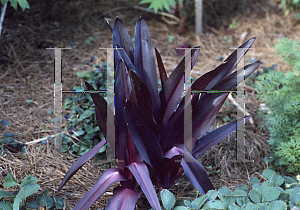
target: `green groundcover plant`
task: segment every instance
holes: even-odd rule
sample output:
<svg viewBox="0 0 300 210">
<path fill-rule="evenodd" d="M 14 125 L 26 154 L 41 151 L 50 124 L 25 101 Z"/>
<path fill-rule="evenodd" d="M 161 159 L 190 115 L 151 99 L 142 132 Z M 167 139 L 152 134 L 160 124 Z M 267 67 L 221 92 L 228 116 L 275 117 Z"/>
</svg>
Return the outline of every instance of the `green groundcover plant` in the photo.
<svg viewBox="0 0 300 210">
<path fill-rule="evenodd" d="M 277 169 L 284 170 L 289 173 L 300 173 L 300 42 L 283 38 L 276 46 L 278 52 L 282 58 L 294 67 L 290 72 L 277 72 L 273 71 L 266 74 L 260 75 L 257 79 L 256 88 L 258 93 L 258 97 L 264 101 L 268 109 L 261 110 L 260 114 L 262 117 L 264 126 L 268 129 L 270 136 L 268 142 L 270 144 L 272 153 L 265 159 L 268 163 L 273 161 Z"/>
<path fill-rule="evenodd" d="M 77 154 L 81 156 L 91 149 L 94 146 L 102 139 L 102 135 L 97 124 L 94 104 L 92 99 L 89 93 L 84 93 L 76 92 L 76 90 L 82 90 L 86 88 L 83 86 L 74 86 L 73 89 L 75 93 L 71 96 L 67 97 L 64 103 L 64 110 L 71 110 L 71 113 L 63 116 L 68 122 L 66 129 L 70 135 L 66 135 L 63 132 L 62 141 L 62 152 L 68 152 L 72 154 Z M 102 63 L 102 66 L 98 63 L 92 65 L 92 62 L 97 58 L 93 57 L 91 59 L 84 62 L 86 65 L 90 65 L 93 70 L 84 72 L 77 72 L 76 75 L 81 78 L 85 79 L 98 90 L 106 90 L 106 63 Z M 106 146 L 104 146 L 99 152 L 97 156 L 101 157 L 106 155 L 104 154 Z M 102 96 L 105 97 L 105 93 L 101 93 Z M 75 140 L 78 139 L 79 141 Z"/>
<path fill-rule="evenodd" d="M 233 192 L 228 187 L 223 187 L 218 190 L 209 190 L 206 194 L 199 197 L 192 201 L 188 200 L 176 200 L 174 195 L 169 191 L 165 189 L 161 191 L 160 195 L 163 206 L 162 209 L 169 210 L 204 210 L 211 209 L 234 210 L 285 210 L 289 209 L 298 210 L 300 207 L 300 174 L 295 179 L 288 176 L 282 176 L 276 173 L 275 171 L 267 169 L 262 172 L 260 179 L 256 177 L 251 177 L 249 180 L 248 185 L 240 185 L 236 187 Z"/>
<path fill-rule="evenodd" d="M 4 190 L 0 190 L 0 210 L 20 210 L 18 209 L 25 210 L 35 210 L 47 208 L 48 209 L 65 209 L 65 203 L 63 199 L 57 196 L 49 197 L 47 189 L 41 193 L 36 193 L 41 187 L 37 184 L 38 180 L 35 176 L 29 175 L 24 178 L 20 184 L 15 178 L 12 173 L 5 177 L 3 184 L 5 188 L 12 188 L 18 186 L 19 190 L 14 191 L 13 193 L 8 193 L 10 192 Z M 29 197 L 31 201 L 25 201 L 29 199 Z"/>
<path fill-rule="evenodd" d="M 135 45 L 134 49 L 130 37 L 122 21 L 117 17 L 113 27 L 109 25 L 113 35 L 113 45 L 115 49 L 115 129 L 116 143 L 115 154 L 119 161 L 119 167 L 109 169 L 102 173 L 96 183 L 91 189 L 75 206 L 74 210 L 81 210 L 88 209 L 113 183 L 120 182 L 120 185 L 114 188 L 114 195 L 108 202 L 106 209 L 116 209 L 133 210 L 138 199 L 143 191 L 152 208 L 156 210 L 161 208 L 154 186 L 167 189 L 174 185 L 183 173 L 201 194 L 205 194 L 210 190 L 214 189 L 205 169 L 197 160 L 203 153 L 226 137 L 244 123 L 244 118 L 234 121 L 206 134 L 215 120 L 220 109 L 228 96 L 228 92 L 218 92 L 225 90 L 229 91 L 234 90 L 237 84 L 257 69 L 260 63 L 256 62 L 234 71 L 237 64 L 254 42 L 256 38 L 251 38 L 240 46 L 243 50 L 236 50 L 216 68 L 197 79 L 187 91 L 193 91 L 192 98 L 186 105 L 184 96 L 183 99 L 185 74 L 189 74 L 200 53 L 200 47 L 198 46 L 189 51 L 191 58 L 184 57 L 171 74 L 167 76 L 161 57 L 157 49 L 155 50 L 162 90 L 158 92 L 158 86 L 155 59 L 148 28 L 143 18 L 138 19 L 135 34 Z M 78 159 L 71 167 L 62 181 L 58 189 L 59 191 L 84 163 L 92 158 L 106 143 L 105 137 L 112 134 L 107 132 L 107 127 L 114 126 L 112 121 L 107 120 L 107 116 L 113 116 L 113 111 L 104 98 L 96 93 L 91 93 L 95 107 L 97 123 L 104 137 L 97 145 Z M 190 113 L 192 117 L 192 134 L 190 138 L 185 138 L 184 125 L 184 116 L 185 108 L 189 104 L 191 108 Z M 94 87 L 86 81 L 86 86 L 89 91 L 93 91 Z M 215 90 L 215 93 L 199 92 Z M 251 117 L 247 115 L 246 121 Z M 107 142 L 112 146 L 112 142 Z"/>
</svg>

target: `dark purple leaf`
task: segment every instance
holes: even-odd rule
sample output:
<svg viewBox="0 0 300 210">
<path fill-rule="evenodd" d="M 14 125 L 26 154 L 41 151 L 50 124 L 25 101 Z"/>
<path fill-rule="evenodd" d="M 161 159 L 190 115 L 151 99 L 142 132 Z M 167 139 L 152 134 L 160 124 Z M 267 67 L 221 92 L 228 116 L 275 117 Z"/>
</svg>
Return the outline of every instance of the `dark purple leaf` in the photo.
<svg viewBox="0 0 300 210">
<path fill-rule="evenodd" d="M 115 47 L 117 45 L 124 49 L 124 50 L 132 62 L 134 62 L 134 51 L 133 47 L 129 34 L 121 20 L 117 17 L 114 24 L 113 29 L 113 47 Z"/>
<path fill-rule="evenodd" d="M 62 188 L 68 181 L 82 166 L 85 163 L 98 153 L 101 148 L 105 145 L 106 141 L 104 138 L 102 141 L 101 141 L 95 146 L 90 150 L 83 155 L 71 166 L 61 183 L 58 188 L 58 190 L 59 192 Z"/>
<path fill-rule="evenodd" d="M 159 167 L 162 160 L 162 151 L 159 143 L 156 136 L 155 135 L 144 119 L 142 118 L 130 103 L 131 102 L 127 101 L 125 106 L 124 113 L 125 120 L 129 131 L 130 131 L 130 135 L 136 146 L 140 154 L 146 163 L 148 163 L 152 168 Z"/>
<path fill-rule="evenodd" d="M 204 96 L 199 102 L 196 107 L 193 111 L 192 115 L 193 123 L 192 121 L 193 139 L 193 144 L 194 146 L 194 141 L 200 136 L 206 133 L 211 126 L 215 120 L 219 111 L 226 99 L 228 95 L 228 93 L 209 93 Z"/>
<path fill-rule="evenodd" d="M 132 173 L 139 184 L 147 199 L 154 210 L 159 210 L 161 209 L 159 201 L 154 187 L 151 181 L 149 174 L 149 172 L 145 163 L 141 162 L 140 163 L 134 162 L 135 163 L 131 163 L 128 167 L 129 169 Z"/>
<path fill-rule="evenodd" d="M 116 155 L 120 161 L 119 168 L 124 169 L 126 165 L 131 163 L 134 159 L 134 155 L 132 151 L 136 150 L 135 146 L 130 139 L 129 132 L 126 125 L 123 112 L 126 100 L 129 100 L 132 88 L 128 72 L 123 60 L 120 60 L 116 66 L 115 83 L 115 99 L 116 119 L 117 123 L 116 130 Z"/>
<path fill-rule="evenodd" d="M 127 179 L 122 175 L 122 171 L 118 168 L 110 168 L 100 175 L 100 176 L 96 183 L 91 189 L 76 205 L 73 209 L 74 210 L 88 210 L 93 203 L 104 193 L 110 188 L 110 186 L 116 182 L 121 181 L 126 181 Z"/>
<path fill-rule="evenodd" d="M 206 73 L 200 77 L 193 83 L 191 87 L 192 91 L 202 91 L 205 89 L 206 91 L 206 88 L 208 85 L 216 76 L 223 68 L 225 65 L 225 63 L 223 63 L 218 66 L 218 67 L 213 70 Z M 194 93 L 192 99 L 192 106 L 194 107 L 197 105 L 199 98 L 200 93 Z"/>
<path fill-rule="evenodd" d="M 134 64 L 137 74 L 144 83 L 145 83 L 149 90 L 151 94 L 154 116 L 156 120 L 160 111 L 160 99 L 158 93 L 158 84 L 157 77 L 156 68 L 153 50 L 152 43 L 150 38 L 150 34 L 146 23 L 141 17 L 137 23 L 136 27 L 135 36 L 135 43 L 134 60 Z"/>
<path fill-rule="evenodd" d="M 116 45 L 117 48 L 115 49 L 116 53 L 115 54 L 116 58 L 116 62 L 114 63 L 118 63 L 119 61 L 119 60 L 123 59 L 128 70 L 132 70 L 136 71 L 134 66 L 132 62 L 122 47 L 121 49 L 119 45 Z"/>
<path fill-rule="evenodd" d="M 161 83 L 161 84 L 163 88 L 164 84 L 168 78 L 166 73 L 164 65 L 161 58 L 160 54 L 157 49 L 156 47 L 155 50 L 158 66 L 160 75 Z"/>
<path fill-rule="evenodd" d="M 99 125 L 100 130 L 104 136 L 106 136 L 107 130 L 107 119 L 106 121 L 107 115 L 107 103 L 105 99 L 100 95 L 97 93 L 90 93 L 91 96 L 95 105 L 96 116 L 98 127 Z M 89 91 L 95 91 L 95 90 L 92 85 L 87 82 L 85 82 L 85 85 Z M 112 126 L 114 125 L 109 125 Z"/>
<path fill-rule="evenodd" d="M 255 37 L 250 39 L 245 42 L 237 49 L 224 61 L 220 64 L 223 67 L 221 68 L 218 67 L 214 70 L 217 70 L 217 75 L 213 77 L 213 78 L 210 82 L 204 89 L 205 90 L 209 90 L 218 83 L 225 77 L 231 73 L 234 69 L 243 56 L 245 55 L 254 42 L 256 38 Z M 216 72 L 212 73 L 215 74 L 215 73 Z M 243 49 L 245 50 L 240 50 Z"/>
<path fill-rule="evenodd" d="M 243 80 L 245 79 L 250 75 L 259 67 L 260 63 L 259 61 L 246 65 L 246 66 L 241 68 L 234 72 L 229 75 L 222 80 L 216 85 L 211 89 L 213 90 L 228 91 L 233 90 L 234 87 Z"/>
<path fill-rule="evenodd" d="M 202 90 L 209 91 L 225 77 L 229 75 L 233 70 L 242 57 L 243 57 L 254 42 L 256 38 L 255 37 L 248 40 L 241 45 L 239 50 L 237 49 L 223 62 L 217 67 L 214 70 L 207 73 L 202 76 L 196 80 L 192 86 L 192 90 L 195 91 L 200 91 Z M 199 93 L 195 93 L 193 97 L 193 104 L 191 104 L 195 107 L 198 102 L 197 98 L 199 97 Z M 206 85 L 201 85 L 201 88 L 196 88 L 195 85 L 199 85 L 200 84 L 198 83 Z M 202 93 L 201 98 L 203 98 L 206 93 Z M 240 49 L 244 49 L 245 50 L 240 50 Z"/>
<path fill-rule="evenodd" d="M 112 198 L 108 200 L 107 207 L 106 205 L 106 210 L 133 210 L 135 209 L 135 205 L 140 196 L 142 191 L 137 192 L 131 189 L 122 187 L 123 186 L 119 186 L 115 188 L 114 189 L 114 194 Z"/>
<path fill-rule="evenodd" d="M 188 179 L 193 185 L 202 195 L 206 194 L 209 190 L 213 190 L 215 188 L 214 187 L 209 178 L 205 169 L 201 163 L 192 156 L 189 152 L 185 150 L 184 153 L 184 159 L 181 163 L 182 166 L 185 174 Z"/>
<path fill-rule="evenodd" d="M 162 118 L 163 125 L 165 125 L 175 110 L 181 98 L 181 96 L 183 92 L 184 85 L 185 65 L 185 57 L 184 57 L 174 70 L 166 81 L 163 89 L 160 93 L 162 105 L 163 120 Z M 193 67 L 199 55 L 200 51 L 200 49 L 192 49 L 191 52 L 191 67 L 187 67 L 187 71 L 190 71 Z"/>
<path fill-rule="evenodd" d="M 202 154 L 213 146 L 218 143 L 229 135 L 242 125 L 244 124 L 244 119 L 246 123 L 250 118 L 250 116 L 247 116 L 247 117 L 239 119 L 237 122 L 235 121 L 229 123 L 209 133 L 203 137 L 197 140 L 193 149 L 193 155 L 195 158 L 199 158 Z"/>
<path fill-rule="evenodd" d="M 180 160 L 182 159 L 182 155 L 178 155 L 168 159 L 169 158 L 164 158 L 164 162 L 163 167 L 156 169 L 157 179 L 159 183 L 158 187 L 159 186 L 160 186 L 165 189 L 171 188 L 175 183 L 181 176 L 183 172 L 182 165 L 181 167 Z"/>
<path fill-rule="evenodd" d="M 130 70 L 129 74 L 131 81 L 132 89 L 132 93 L 130 98 L 130 102 L 135 106 L 144 119 L 148 124 L 154 131 L 159 131 L 160 128 L 156 123 L 154 119 L 152 101 L 149 89 L 147 87 L 141 80 L 135 72 Z"/>
</svg>

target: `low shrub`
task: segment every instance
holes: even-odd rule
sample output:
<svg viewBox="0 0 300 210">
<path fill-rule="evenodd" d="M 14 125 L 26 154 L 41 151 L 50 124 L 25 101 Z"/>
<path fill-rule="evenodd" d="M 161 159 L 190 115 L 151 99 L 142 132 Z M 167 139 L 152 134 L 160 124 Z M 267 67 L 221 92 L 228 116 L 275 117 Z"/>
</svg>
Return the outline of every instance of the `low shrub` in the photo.
<svg viewBox="0 0 300 210">
<path fill-rule="evenodd" d="M 300 42 L 290 40 L 283 38 L 276 46 L 277 50 L 282 58 L 294 67 L 293 71 L 285 72 L 276 72 L 274 71 L 258 76 L 256 86 L 259 98 L 264 101 L 266 108 L 260 110 L 260 115 L 263 120 L 262 123 L 268 130 L 270 134 L 268 142 L 270 144 L 272 153 L 264 160 L 267 162 L 274 162 L 277 169 L 286 171 L 288 173 L 300 173 L 300 112 Z"/>
</svg>

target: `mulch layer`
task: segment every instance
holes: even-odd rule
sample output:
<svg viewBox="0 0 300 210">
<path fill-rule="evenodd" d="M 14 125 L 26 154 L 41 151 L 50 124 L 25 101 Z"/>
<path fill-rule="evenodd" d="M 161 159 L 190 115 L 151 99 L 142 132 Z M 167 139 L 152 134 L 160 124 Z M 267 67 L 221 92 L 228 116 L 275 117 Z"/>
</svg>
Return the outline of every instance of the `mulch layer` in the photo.
<svg viewBox="0 0 300 210">
<path fill-rule="evenodd" d="M 299 21 L 295 20 L 292 13 L 288 16 L 284 16 L 279 4 L 275 0 L 253 1 L 239 7 L 233 3 L 226 4 L 216 0 L 205 4 L 205 33 L 196 36 L 193 26 L 183 23 L 171 25 L 172 19 L 159 15 L 133 8 L 139 2 L 91 0 L 85 1 L 80 0 L 64 1 L 50 0 L 46 1 L 28 0 L 31 8 L 24 12 L 8 7 L 3 26 L 2 36 L 0 40 L 0 120 L 5 119 L 11 122 L 10 126 L 0 126 L 0 139 L 7 131 L 18 135 L 17 140 L 24 143 L 30 144 L 27 148 L 28 156 L 17 153 L 0 156 L 0 190 L 4 188 L 1 184 L 7 174 L 14 172 L 18 181 L 31 174 L 39 178 L 40 191 L 48 189 L 50 195 L 58 195 L 67 201 L 67 209 L 72 209 L 77 202 L 93 186 L 100 174 L 108 168 L 117 165 L 113 162 L 95 164 L 92 160 L 86 163 L 59 193 L 57 188 L 67 171 L 77 158 L 72 158 L 66 153 L 56 153 L 48 142 L 42 150 L 39 143 L 28 143 L 43 137 L 56 134 L 51 120 L 53 116 L 47 113 L 48 108 L 53 110 L 54 102 L 53 98 L 54 68 L 54 51 L 46 48 L 56 47 L 69 48 L 62 51 L 63 89 L 69 90 L 76 85 L 82 85 L 84 81 L 76 76 L 76 72 L 82 72 L 92 69 L 83 62 L 96 55 L 96 62 L 100 63 L 106 60 L 105 52 L 99 48 L 110 47 L 112 35 L 106 23 L 107 19 L 112 25 L 116 16 L 120 17 L 132 37 L 134 36 L 135 25 L 140 15 L 146 18 L 152 39 L 152 44 L 160 51 L 168 73 L 172 71 L 183 56 L 176 54 L 176 47 L 184 45 L 201 46 L 201 53 L 192 74 L 195 78 L 214 68 L 222 62 L 215 59 L 219 56 L 225 58 L 233 51 L 232 47 L 237 47 L 247 39 L 256 36 L 256 41 L 245 57 L 245 63 L 250 57 L 263 61 L 262 66 L 270 66 L 276 63 L 276 70 L 288 71 L 292 67 L 282 62 L 275 52 L 274 44 L 282 37 L 296 39 L 300 37 Z M 200 160 L 206 168 L 210 166 L 210 177 L 216 189 L 226 186 L 232 189 L 239 184 L 247 184 L 248 178 L 259 174 L 267 167 L 263 160 L 268 152 L 268 134 L 266 130 L 260 127 L 260 120 L 257 114 L 259 106 L 262 102 L 257 99 L 253 88 L 246 86 L 246 95 L 245 102 L 250 106 L 247 110 L 252 116 L 254 124 L 247 123 L 245 127 L 245 161 L 236 162 L 236 141 L 231 135 L 205 153 Z M 189 198 L 196 192 L 184 175 L 171 190 L 179 198 Z M 112 194 L 112 188 L 95 203 L 91 209 L 102 209 Z M 137 209 L 146 209 L 150 208 L 143 195 L 137 204 Z M 218 127 L 223 124 L 219 117 L 213 127 Z M 169 43 L 168 34 L 174 37 L 173 43 Z M 87 44 L 88 37 L 93 37 L 93 43 Z M 239 24 L 230 29 L 229 25 L 234 22 Z M 64 100 L 68 94 L 64 94 Z"/>
</svg>

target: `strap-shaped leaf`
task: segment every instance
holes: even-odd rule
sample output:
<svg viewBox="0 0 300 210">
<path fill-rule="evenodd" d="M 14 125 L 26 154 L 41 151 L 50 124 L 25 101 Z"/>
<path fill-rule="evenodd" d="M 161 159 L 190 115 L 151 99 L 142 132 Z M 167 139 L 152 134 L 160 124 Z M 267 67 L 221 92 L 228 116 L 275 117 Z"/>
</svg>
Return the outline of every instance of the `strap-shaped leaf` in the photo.
<svg viewBox="0 0 300 210">
<path fill-rule="evenodd" d="M 140 196 L 142 192 L 141 190 L 138 192 L 135 191 L 131 189 L 120 186 L 117 187 L 113 189 L 115 190 L 113 192 L 114 194 L 112 198 L 108 200 L 108 202 L 106 206 L 106 210 L 133 210 L 135 209 L 135 205 Z"/>
<path fill-rule="evenodd" d="M 115 60 L 116 62 L 114 63 L 118 63 L 119 61 L 119 60 L 123 59 L 128 70 L 132 69 L 132 70 L 136 71 L 134 66 L 131 60 L 126 53 L 123 48 L 119 48 L 121 47 L 117 44 L 116 46 L 117 48 L 115 49 L 116 53 L 115 54 L 116 58 Z"/>
<path fill-rule="evenodd" d="M 134 71 L 130 70 L 129 72 L 130 80 L 131 78 L 132 92 L 130 98 L 130 102 L 135 106 L 144 119 L 148 124 L 151 128 L 152 130 L 157 131 L 161 128 L 156 124 L 153 114 L 153 106 L 152 100 L 149 89 L 147 87 Z"/>
<path fill-rule="evenodd" d="M 209 178 L 205 169 L 201 163 L 197 160 L 186 150 L 184 152 L 184 159 L 181 163 L 182 166 L 185 174 L 188 179 L 193 185 L 202 195 L 206 194 L 209 190 L 213 190 L 215 188 L 214 187 Z"/>
<path fill-rule="evenodd" d="M 250 118 L 250 116 L 246 116 L 245 118 L 242 118 L 236 121 L 231 122 L 209 133 L 203 137 L 197 140 L 193 149 L 193 155 L 195 158 L 199 158 L 202 154 L 225 138 L 233 132 L 238 128 L 244 124 L 244 119 L 246 123 Z"/>
<path fill-rule="evenodd" d="M 228 93 L 210 93 L 212 94 L 207 94 L 202 98 L 204 99 L 200 100 L 196 108 L 196 110 L 195 108 L 192 113 L 192 117 L 193 123 L 192 121 L 193 141 L 193 146 L 195 141 L 199 136 L 200 136 L 206 133 L 211 126 L 215 120 L 219 111 L 226 99 L 228 95 Z"/>
<path fill-rule="evenodd" d="M 107 130 L 107 103 L 105 99 L 102 96 L 95 92 L 96 93 L 90 93 L 91 96 L 95 105 L 96 117 L 97 123 L 103 135 L 106 136 Z M 95 90 L 92 85 L 85 81 L 85 85 L 89 91 L 95 91 Z"/>
<path fill-rule="evenodd" d="M 91 205 L 104 193 L 108 190 L 111 185 L 119 181 L 126 181 L 127 179 L 123 176 L 122 172 L 123 171 L 118 168 L 110 168 L 100 175 L 100 176 L 96 183 L 86 195 L 77 203 L 73 209 L 74 210 L 88 210 Z"/>
<path fill-rule="evenodd" d="M 223 63 L 221 64 L 213 70 L 206 73 L 200 77 L 192 84 L 191 89 L 193 91 L 202 91 L 208 89 L 206 88 L 210 83 L 218 74 L 224 67 L 225 65 L 225 63 Z M 192 100 L 192 106 L 194 107 L 197 105 L 199 98 L 200 93 L 193 93 Z"/>
<path fill-rule="evenodd" d="M 245 55 L 256 39 L 256 37 L 253 37 L 245 42 L 229 56 L 228 57 L 221 65 L 222 65 L 222 68 L 218 68 L 219 66 L 215 69 L 218 69 L 219 70 L 216 76 L 214 76 L 212 80 L 210 82 L 204 89 L 205 90 L 209 90 L 218 83 L 225 77 L 231 73 L 235 68 L 238 63 L 244 55 Z"/>
<path fill-rule="evenodd" d="M 135 163 L 131 163 L 128 167 L 129 169 L 132 173 L 139 184 L 146 197 L 153 209 L 154 210 L 159 210 L 161 209 L 159 201 L 155 190 L 150 178 L 149 173 L 149 172 L 146 165 L 142 162 L 138 163 L 139 162 L 133 162 Z"/>
<path fill-rule="evenodd" d="M 192 90 L 195 91 L 201 91 L 203 90 L 208 91 L 210 90 L 216 85 L 224 78 L 230 74 L 236 66 L 242 57 L 245 55 L 256 39 L 256 37 L 253 37 L 245 42 L 237 49 L 224 61 L 217 67 L 214 70 L 207 73 L 202 76 L 197 80 L 196 80 L 192 86 Z M 193 97 L 193 106 L 197 106 L 198 100 L 194 100 L 194 98 L 198 98 L 199 97 L 199 93 L 195 93 Z M 199 83 L 205 84 L 205 87 L 201 86 L 201 88 L 200 89 L 195 87 L 196 84 L 199 85 Z M 202 93 L 201 98 L 203 98 L 206 93 Z"/>
<path fill-rule="evenodd" d="M 136 149 L 134 143 L 130 139 L 129 132 L 126 125 L 123 112 L 125 105 L 126 100 L 129 100 L 132 88 L 128 72 L 123 59 L 118 62 L 116 67 L 115 82 L 115 102 L 116 120 L 117 124 L 116 129 L 116 154 L 120 162 L 119 166 L 122 170 L 128 164 L 130 164 L 133 160 L 134 155 L 133 153 Z"/>
<path fill-rule="evenodd" d="M 156 47 L 155 50 L 158 65 L 160 76 L 161 81 L 161 85 L 164 86 L 164 84 L 168 78 L 166 72 L 164 65 L 162 61 L 161 55 L 160 54 L 157 49 Z"/>
<path fill-rule="evenodd" d="M 218 111 L 224 102 L 227 96 L 222 96 L 218 93 L 207 93 L 199 100 L 197 105 L 193 110 L 193 117 L 196 116 L 196 119 L 193 118 L 193 142 L 200 136 L 204 134 L 209 128 L 212 124 L 216 116 Z M 260 63 L 256 62 L 243 67 L 229 75 L 212 88 L 214 90 L 229 90 L 227 91 L 233 90 L 234 87 L 245 78 L 247 77 L 257 69 Z M 203 119 L 200 118 L 203 117 Z"/>
<path fill-rule="evenodd" d="M 153 107 L 154 116 L 156 120 L 158 116 L 160 111 L 160 99 L 158 93 L 158 84 L 157 77 L 156 68 L 153 50 L 152 44 L 148 27 L 146 23 L 142 17 L 140 17 L 136 25 L 135 38 L 134 62 L 135 69 L 137 74 L 144 83 L 145 83 L 149 90 L 151 95 Z"/>
<path fill-rule="evenodd" d="M 124 49 L 124 50 L 132 62 L 134 62 L 134 51 L 132 43 L 129 35 L 127 30 L 124 25 L 122 21 L 117 17 L 114 24 L 113 29 L 113 47 L 115 47 L 117 45 Z"/>
<path fill-rule="evenodd" d="M 236 85 L 249 76 L 259 67 L 260 63 L 259 61 L 246 65 L 246 66 L 241 68 L 236 71 L 235 71 L 226 77 L 222 80 L 216 85 L 212 88 L 212 90 L 227 91 L 233 90 L 236 86 Z"/>
<path fill-rule="evenodd" d="M 181 98 L 184 88 L 184 79 L 185 71 L 190 71 L 193 67 L 199 55 L 200 51 L 200 49 L 192 49 L 191 52 L 191 66 L 186 69 L 185 68 L 185 57 L 183 58 L 171 74 L 164 84 L 164 86 L 161 92 L 160 93 L 162 105 L 163 120 L 162 118 L 163 125 L 165 125 L 175 110 Z"/>
<path fill-rule="evenodd" d="M 128 101 L 125 106 L 124 113 L 125 120 L 131 137 L 135 144 L 140 154 L 146 163 L 148 163 L 152 168 L 156 168 L 160 166 L 162 159 L 162 151 L 159 143 L 156 136 L 155 135 L 151 129 L 147 124 L 146 122 Z"/>
<path fill-rule="evenodd" d="M 82 166 L 85 163 L 98 153 L 101 148 L 105 145 L 106 141 L 104 138 L 102 141 L 101 141 L 95 146 L 90 150 L 83 155 L 71 166 L 61 183 L 58 188 L 58 190 L 59 192 L 62 188 L 68 181 Z"/>
</svg>

